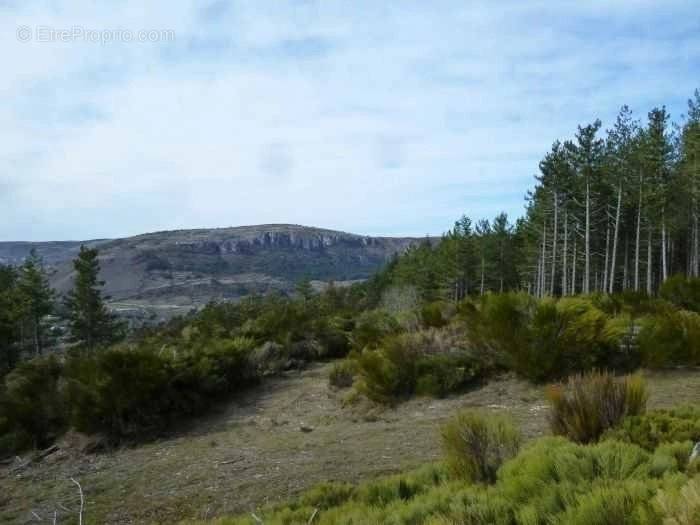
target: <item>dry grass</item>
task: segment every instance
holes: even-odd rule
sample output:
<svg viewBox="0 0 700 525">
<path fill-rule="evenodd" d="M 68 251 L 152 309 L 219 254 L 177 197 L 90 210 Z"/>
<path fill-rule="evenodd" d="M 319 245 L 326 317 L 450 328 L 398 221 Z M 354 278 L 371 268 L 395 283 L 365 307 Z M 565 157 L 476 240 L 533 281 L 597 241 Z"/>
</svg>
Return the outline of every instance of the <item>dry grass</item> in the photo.
<svg viewBox="0 0 700 525">
<path fill-rule="evenodd" d="M 353 482 L 409 469 L 441 457 L 438 427 L 460 409 L 473 408 L 511 415 L 527 439 L 547 433 L 547 410 L 542 389 L 511 377 L 497 378 L 477 390 L 442 400 L 415 398 L 392 409 L 376 408 L 370 413 L 353 407 L 343 408 L 344 391 L 336 391 L 327 386 L 331 363 L 265 382 L 262 387 L 239 401 L 216 408 L 214 412 L 191 423 L 178 434 L 150 444 L 89 456 L 67 448 L 16 474 L 7 466 L 0 466 L 0 523 L 32 523 L 32 509 L 47 520 L 58 502 L 73 510 L 77 493 L 69 477 L 78 478 L 86 492 L 86 524 L 172 523 L 182 518 L 204 518 L 250 511 L 262 504 L 286 500 L 323 481 L 335 480 Z M 646 376 L 650 392 L 649 408 L 663 408 L 700 400 L 700 373 L 693 371 L 667 371 Z M 60 514 L 59 523 L 70 523 L 66 514 Z M 301 424 L 314 430 L 301 432 Z"/>
</svg>

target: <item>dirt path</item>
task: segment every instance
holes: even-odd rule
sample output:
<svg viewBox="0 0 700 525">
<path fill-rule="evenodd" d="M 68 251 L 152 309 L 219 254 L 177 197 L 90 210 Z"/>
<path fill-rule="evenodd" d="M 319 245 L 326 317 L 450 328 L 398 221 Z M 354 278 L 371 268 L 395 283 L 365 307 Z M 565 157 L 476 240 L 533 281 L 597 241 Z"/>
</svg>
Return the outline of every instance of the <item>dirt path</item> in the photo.
<svg viewBox="0 0 700 525">
<path fill-rule="evenodd" d="M 495 380 L 481 388 L 446 400 L 414 399 L 395 408 L 372 413 L 343 407 L 342 399 L 348 391 L 335 391 L 328 388 L 327 378 L 330 365 L 324 364 L 266 382 L 262 387 L 192 423 L 180 435 L 135 448 L 104 454 L 83 456 L 60 452 L 18 474 L 10 474 L 8 467 L 0 471 L 0 523 L 39 523 L 32 511 L 49 522 L 57 508 L 61 524 L 69 523 L 68 512 L 60 506 L 75 510 L 79 501 L 70 477 L 80 480 L 86 492 L 87 524 L 170 523 L 182 518 L 213 516 L 251 510 L 262 504 L 286 499 L 323 480 L 355 481 L 411 468 L 439 457 L 438 424 L 463 406 L 510 412 L 529 438 L 546 433 L 546 410 L 541 389 L 508 376 Z M 674 371 L 649 375 L 652 408 L 700 401 L 700 372 Z"/>
</svg>

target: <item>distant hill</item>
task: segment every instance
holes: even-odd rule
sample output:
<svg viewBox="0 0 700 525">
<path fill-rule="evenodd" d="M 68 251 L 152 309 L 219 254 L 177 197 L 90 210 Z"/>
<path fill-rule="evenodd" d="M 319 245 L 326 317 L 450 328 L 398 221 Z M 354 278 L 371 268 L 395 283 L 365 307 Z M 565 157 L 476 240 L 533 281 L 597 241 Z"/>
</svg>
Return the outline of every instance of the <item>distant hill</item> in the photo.
<svg viewBox="0 0 700 525">
<path fill-rule="evenodd" d="M 280 224 L 211 229 L 181 230 L 150 233 L 122 239 L 82 241 L 82 243 L 100 248 L 101 278 L 106 281 L 105 292 L 110 295 L 113 306 L 127 313 L 146 310 L 158 316 L 181 312 L 201 305 L 212 299 L 235 299 L 253 293 L 265 293 L 273 291 L 290 292 L 301 278 L 310 278 L 319 287 L 330 281 L 341 283 L 367 279 L 395 254 L 403 252 L 421 238 L 371 237 L 305 226 Z M 55 242 L 0 242 L 0 263 L 19 264 L 33 247 L 51 268 L 51 284 L 62 293 L 71 288 L 73 276 L 71 261 L 79 250 L 81 241 Z"/>
</svg>

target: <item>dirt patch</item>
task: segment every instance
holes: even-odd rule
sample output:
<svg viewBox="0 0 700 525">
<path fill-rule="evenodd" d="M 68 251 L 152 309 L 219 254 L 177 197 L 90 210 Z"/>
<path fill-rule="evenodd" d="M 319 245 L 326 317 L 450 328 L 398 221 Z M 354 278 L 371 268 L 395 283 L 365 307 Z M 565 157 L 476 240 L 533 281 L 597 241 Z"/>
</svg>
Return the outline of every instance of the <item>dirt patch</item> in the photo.
<svg viewBox="0 0 700 525">
<path fill-rule="evenodd" d="M 437 427 L 459 408 L 474 407 L 511 413 L 529 439 L 544 434 L 547 429 L 543 389 L 507 375 L 479 388 L 444 400 L 414 399 L 393 408 L 368 412 L 342 406 L 348 391 L 336 391 L 328 388 L 329 363 L 266 381 L 263 386 L 234 402 L 213 408 L 213 412 L 192 422 L 179 435 L 134 448 L 90 455 L 62 451 L 16 473 L 11 466 L 0 467 L 0 523 L 39 523 L 38 516 L 50 522 L 56 509 L 61 524 L 71 523 L 79 504 L 76 488 L 69 478 L 79 479 L 85 489 L 87 524 L 168 523 L 184 518 L 201 518 L 247 511 L 264 504 L 284 500 L 317 483 L 328 480 L 356 481 L 408 469 L 440 457 Z M 700 400 L 700 372 L 680 370 L 647 374 L 651 391 L 650 408 L 666 407 Z"/>
</svg>

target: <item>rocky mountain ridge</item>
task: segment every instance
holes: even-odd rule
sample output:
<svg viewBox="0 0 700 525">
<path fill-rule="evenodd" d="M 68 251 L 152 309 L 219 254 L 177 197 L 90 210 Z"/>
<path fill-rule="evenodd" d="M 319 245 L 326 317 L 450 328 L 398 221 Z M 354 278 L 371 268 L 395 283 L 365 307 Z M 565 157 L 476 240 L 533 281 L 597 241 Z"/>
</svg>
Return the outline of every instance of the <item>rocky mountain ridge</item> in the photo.
<svg viewBox="0 0 700 525">
<path fill-rule="evenodd" d="M 402 253 L 421 238 L 372 237 L 319 228 L 284 224 L 262 225 L 211 229 L 179 230 L 148 233 L 126 238 L 84 241 L 87 245 L 99 248 L 105 292 L 110 295 L 113 306 L 124 311 L 148 309 L 159 313 L 180 313 L 194 307 L 198 307 L 210 300 L 234 300 L 252 293 L 291 292 L 300 279 L 310 279 L 319 287 L 330 281 L 341 283 L 367 279 L 395 254 Z M 56 242 L 0 242 L 0 264 L 20 264 L 33 247 L 43 257 L 50 268 L 52 285 L 62 294 L 72 286 L 73 272 L 71 261 L 80 249 L 81 241 Z"/>
</svg>

